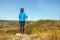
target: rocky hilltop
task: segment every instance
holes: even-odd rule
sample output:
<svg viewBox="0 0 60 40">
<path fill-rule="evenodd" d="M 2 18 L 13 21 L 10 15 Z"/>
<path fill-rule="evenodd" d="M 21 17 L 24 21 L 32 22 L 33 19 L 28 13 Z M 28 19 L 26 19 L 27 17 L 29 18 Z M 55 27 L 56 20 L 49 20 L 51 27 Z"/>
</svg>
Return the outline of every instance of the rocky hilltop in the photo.
<svg viewBox="0 0 60 40">
<path fill-rule="evenodd" d="M 14 36 L 12 36 L 6 40 L 39 40 L 38 36 L 36 35 L 38 34 L 32 35 L 22 34 L 18 33 Z"/>
<path fill-rule="evenodd" d="M 5 40 L 60 40 L 60 34 L 54 33 L 50 33 L 52 32 L 48 33 L 44 32 L 46 33 L 41 33 L 29 35 L 25 34 L 16 33 L 16 35 L 12 35 L 7 39 Z"/>
</svg>

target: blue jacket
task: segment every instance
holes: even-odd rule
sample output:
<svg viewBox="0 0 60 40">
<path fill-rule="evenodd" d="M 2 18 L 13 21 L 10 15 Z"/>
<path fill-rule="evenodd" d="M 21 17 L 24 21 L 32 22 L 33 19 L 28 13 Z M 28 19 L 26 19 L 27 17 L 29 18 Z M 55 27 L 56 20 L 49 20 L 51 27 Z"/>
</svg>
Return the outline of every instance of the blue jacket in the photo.
<svg viewBox="0 0 60 40">
<path fill-rule="evenodd" d="M 26 15 L 23 11 L 23 13 L 19 13 L 19 21 L 25 21 L 26 17 Z"/>
</svg>

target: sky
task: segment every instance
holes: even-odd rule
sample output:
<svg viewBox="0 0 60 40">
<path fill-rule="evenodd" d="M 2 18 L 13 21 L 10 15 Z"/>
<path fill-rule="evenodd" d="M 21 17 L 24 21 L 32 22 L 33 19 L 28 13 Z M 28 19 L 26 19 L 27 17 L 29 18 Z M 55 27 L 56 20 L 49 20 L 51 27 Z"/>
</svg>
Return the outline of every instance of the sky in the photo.
<svg viewBox="0 0 60 40">
<path fill-rule="evenodd" d="M 44 20 L 49 19 L 53 20 L 57 20 L 60 19 L 60 0 L 0 0 L 0 20 L 19 20 L 19 18 L 20 8 L 24 8 L 25 11 L 24 11 L 28 17 L 28 20 L 31 21 Z"/>
</svg>

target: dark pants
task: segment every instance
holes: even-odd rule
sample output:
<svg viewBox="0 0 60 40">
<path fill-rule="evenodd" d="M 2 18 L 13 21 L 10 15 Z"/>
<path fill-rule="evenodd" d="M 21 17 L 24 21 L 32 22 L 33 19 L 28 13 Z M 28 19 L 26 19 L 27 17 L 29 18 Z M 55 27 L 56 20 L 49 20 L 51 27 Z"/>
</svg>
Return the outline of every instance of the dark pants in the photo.
<svg viewBox="0 0 60 40">
<path fill-rule="evenodd" d="M 25 21 L 20 21 L 20 33 L 23 34 L 24 32 Z"/>
</svg>

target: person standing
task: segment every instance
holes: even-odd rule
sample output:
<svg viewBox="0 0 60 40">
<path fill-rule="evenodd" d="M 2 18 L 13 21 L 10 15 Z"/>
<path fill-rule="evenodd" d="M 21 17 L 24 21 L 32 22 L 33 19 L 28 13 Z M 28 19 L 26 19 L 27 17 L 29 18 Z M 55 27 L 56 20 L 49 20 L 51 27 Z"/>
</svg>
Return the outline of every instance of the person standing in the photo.
<svg viewBox="0 0 60 40">
<path fill-rule="evenodd" d="M 21 8 L 20 10 L 19 17 L 20 29 L 20 33 L 23 34 L 24 34 L 24 32 L 25 20 L 27 17 L 25 11 L 24 13 L 24 8 Z"/>
</svg>

